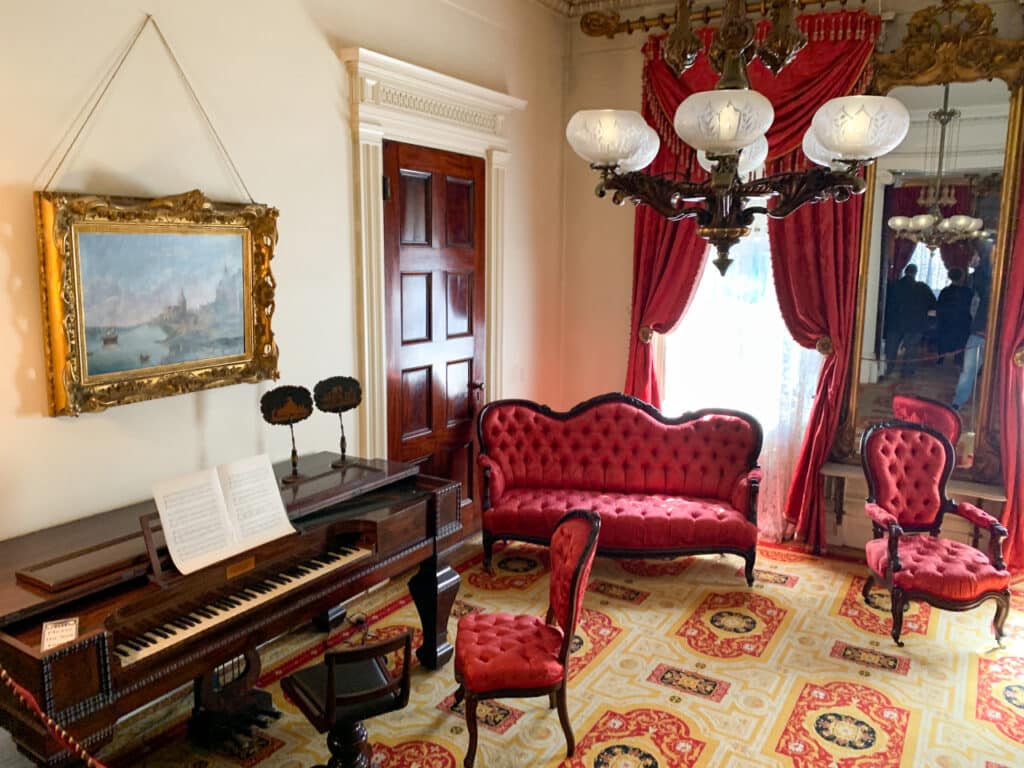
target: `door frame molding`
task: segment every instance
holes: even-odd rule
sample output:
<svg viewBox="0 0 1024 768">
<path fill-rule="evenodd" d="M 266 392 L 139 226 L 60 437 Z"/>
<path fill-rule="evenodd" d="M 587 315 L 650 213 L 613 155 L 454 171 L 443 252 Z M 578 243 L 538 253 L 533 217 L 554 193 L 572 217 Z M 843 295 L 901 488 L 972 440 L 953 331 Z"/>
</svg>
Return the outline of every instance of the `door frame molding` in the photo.
<svg viewBox="0 0 1024 768">
<path fill-rule="evenodd" d="M 383 206 L 383 140 L 393 140 L 480 157 L 485 160 L 486 230 L 485 235 L 486 401 L 502 397 L 503 296 L 507 173 L 511 163 L 507 125 L 508 114 L 525 109 L 526 101 L 362 48 L 345 48 L 337 51 L 348 72 L 350 123 L 352 127 L 356 220 L 359 228 L 356 239 L 356 305 L 359 328 L 357 346 L 364 401 L 359 410 L 359 455 L 375 458 L 387 457 L 387 386 Z"/>
</svg>

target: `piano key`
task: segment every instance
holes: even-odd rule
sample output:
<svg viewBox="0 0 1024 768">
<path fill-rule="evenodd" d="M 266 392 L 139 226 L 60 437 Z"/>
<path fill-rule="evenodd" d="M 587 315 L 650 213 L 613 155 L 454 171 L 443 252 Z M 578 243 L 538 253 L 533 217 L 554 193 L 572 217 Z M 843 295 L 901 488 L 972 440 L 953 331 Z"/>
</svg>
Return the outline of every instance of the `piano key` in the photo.
<svg viewBox="0 0 1024 768">
<path fill-rule="evenodd" d="M 340 547 L 329 553 L 337 556 L 328 564 L 313 564 L 313 558 L 289 566 L 282 572 L 265 576 L 261 581 L 220 593 L 210 595 L 199 605 L 190 604 L 181 606 L 181 613 L 175 616 L 162 616 L 157 620 L 163 623 L 160 629 L 149 628 L 130 637 L 121 638 L 115 648 L 124 668 L 174 646 L 174 645 L 244 613 L 259 605 L 274 600 L 307 583 L 327 576 L 332 572 L 372 556 L 372 549 Z"/>
</svg>

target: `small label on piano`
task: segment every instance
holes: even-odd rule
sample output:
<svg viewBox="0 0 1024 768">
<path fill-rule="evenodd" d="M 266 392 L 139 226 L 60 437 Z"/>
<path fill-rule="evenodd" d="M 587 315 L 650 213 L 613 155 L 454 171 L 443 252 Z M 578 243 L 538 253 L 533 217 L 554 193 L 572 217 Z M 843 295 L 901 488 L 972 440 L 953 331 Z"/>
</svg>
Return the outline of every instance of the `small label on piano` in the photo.
<svg viewBox="0 0 1024 768">
<path fill-rule="evenodd" d="M 76 617 L 64 620 L 44 622 L 42 628 L 41 651 L 46 651 L 56 647 L 76 640 L 78 636 L 79 619 Z"/>
<path fill-rule="evenodd" d="M 255 558 L 251 556 L 231 564 L 226 567 L 226 578 L 229 580 L 237 577 L 254 569 L 255 567 Z"/>
</svg>

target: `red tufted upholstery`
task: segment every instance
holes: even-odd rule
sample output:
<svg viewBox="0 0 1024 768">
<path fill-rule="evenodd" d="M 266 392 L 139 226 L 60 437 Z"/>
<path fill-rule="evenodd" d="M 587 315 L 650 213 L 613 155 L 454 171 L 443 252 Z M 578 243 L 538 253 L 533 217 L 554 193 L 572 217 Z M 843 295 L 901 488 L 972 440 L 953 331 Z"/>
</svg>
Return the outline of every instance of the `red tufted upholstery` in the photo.
<svg viewBox="0 0 1024 768">
<path fill-rule="evenodd" d="M 891 590 L 892 638 L 901 646 L 902 616 L 908 599 L 922 600 L 942 609 L 968 610 L 991 598 L 998 603 L 994 623 L 996 638 L 1000 641 L 1009 607 L 1009 574 L 1002 560 L 1001 543 L 1007 532 L 992 516 L 968 503 L 956 504 L 946 497 L 946 484 L 953 468 L 953 449 L 948 438 L 936 430 L 915 422 L 898 421 L 870 426 L 861 439 L 861 457 L 870 492 L 865 507 L 876 535 L 865 547 L 870 576 L 865 582 L 862 594 L 867 601 L 873 580 L 883 582 Z M 980 527 L 990 531 L 990 550 L 987 555 L 974 547 L 938 536 L 944 513 L 958 513 Z"/>
<path fill-rule="evenodd" d="M 940 437 L 908 424 L 905 428 L 896 427 L 872 432 L 861 451 L 866 471 L 874 483 L 872 494 L 877 504 L 895 516 L 901 524 L 928 526 L 934 522 L 942 505 L 940 482 L 943 487 L 949 472 L 942 476 L 946 458 L 946 450 Z"/>
<path fill-rule="evenodd" d="M 925 425 L 934 429 L 944 435 L 955 448 L 958 443 L 962 428 L 962 422 L 958 413 L 949 405 L 932 399 L 900 394 L 893 395 L 892 406 L 893 415 L 896 419 Z"/>
<path fill-rule="evenodd" d="M 550 695 L 551 707 L 558 706 L 560 720 L 567 739 L 567 756 L 572 757 L 575 743 L 567 713 L 568 657 L 595 553 L 601 518 L 591 510 L 572 510 L 559 520 L 551 537 L 551 569 L 549 589 L 549 608 L 546 620 L 527 615 L 468 613 L 459 620 L 456 640 L 455 677 L 459 684 L 456 700 L 466 699 L 466 717 L 470 740 L 464 765 L 471 768 L 475 758 L 477 735 L 476 708 L 479 700 L 498 697 Z"/>
<path fill-rule="evenodd" d="M 922 592 L 941 599 L 953 601 L 974 601 L 986 592 L 1001 590 L 1009 586 L 1009 571 L 996 569 L 985 554 L 971 546 L 952 540 L 934 537 L 927 534 L 903 536 L 900 541 L 899 555 L 902 568 L 893 575 L 893 583 L 904 590 Z M 875 573 L 884 574 L 888 567 L 888 539 L 880 538 L 869 541 L 865 546 L 868 565 Z"/>
<path fill-rule="evenodd" d="M 603 554 L 636 556 L 652 551 L 662 554 L 732 551 L 747 558 L 747 582 L 752 581 L 757 529 L 755 516 L 757 489 L 761 475 L 756 463 L 761 444 L 761 428 L 753 418 L 740 412 L 707 410 L 670 420 L 645 403 L 623 395 L 609 394 L 584 402 L 564 414 L 526 400 L 509 400 L 490 403 L 481 411 L 478 426 L 486 486 L 483 516 L 485 559 L 489 565 L 492 541 L 499 539 L 547 540 L 561 514 L 572 508 L 593 508 L 603 518 L 599 551 Z"/>
</svg>

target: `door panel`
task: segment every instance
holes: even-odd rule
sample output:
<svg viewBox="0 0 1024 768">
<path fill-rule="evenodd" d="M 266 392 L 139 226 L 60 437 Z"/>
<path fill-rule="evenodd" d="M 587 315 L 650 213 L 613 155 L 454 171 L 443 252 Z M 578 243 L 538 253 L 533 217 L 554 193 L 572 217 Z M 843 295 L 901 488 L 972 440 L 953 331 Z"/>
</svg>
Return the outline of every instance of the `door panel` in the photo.
<svg viewBox="0 0 1024 768">
<path fill-rule="evenodd" d="M 475 418 L 482 401 L 485 357 L 484 294 L 484 160 L 390 141 L 384 143 L 385 172 L 394 193 L 384 204 L 387 315 L 388 409 L 388 450 L 390 459 L 418 463 L 422 472 L 461 481 L 463 488 L 463 523 L 466 534 L 479 529 L 479 504 L 477 498 Z"/>
</svg>

